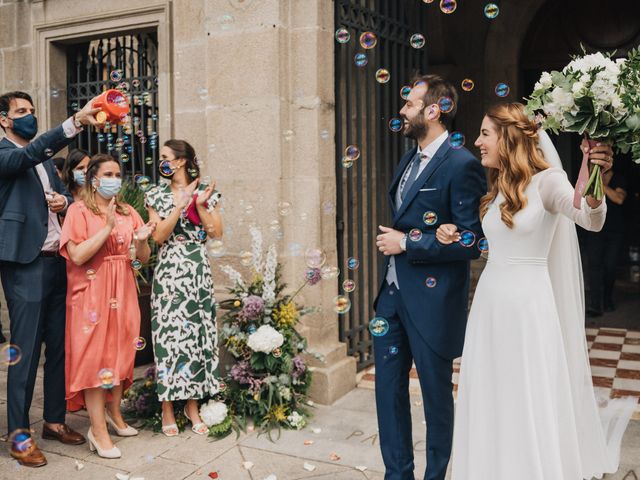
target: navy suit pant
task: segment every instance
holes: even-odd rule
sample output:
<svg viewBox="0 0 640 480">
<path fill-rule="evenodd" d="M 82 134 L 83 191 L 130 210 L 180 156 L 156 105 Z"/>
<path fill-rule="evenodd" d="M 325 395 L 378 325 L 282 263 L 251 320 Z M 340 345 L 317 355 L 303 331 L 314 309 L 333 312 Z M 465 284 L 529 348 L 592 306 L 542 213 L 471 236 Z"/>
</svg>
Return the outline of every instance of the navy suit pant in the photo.
<svg viewBox="0 0 640 480">
<path fill-rule="evenodd" d="M 19 429 L 28 429 L 30 425 L 29 414 L 40 356 L 42 343 L 45 344 L 44 381 L 44 421 L 51 423 L 64 423 L 66 408 L 65 397 L 65 339 L 66 269 L 64 257 L 38 257 L 32 262 L 25 265 L 11 262 L 0 262 L 0 275 L 9 313 L 11 342 L 21 350 L 21 359 L 14 365 L 10 365 L 8 369 L 7 404 L 9 433 Z"/>
<path fill-rule="evenodd" d="M 434 352 L 425 341 L 410 318 L 400 291 L 385 282 L 378 300 L 376 316 L 385 318 L 389 324 L 389 330 L 385 335 L 374 337 L 376 402 L 381 449 L 386 471 L 384 480 L 414 480 L 414 466 L 411 411 L 409 392 L 409 374 L 414 361 L 419 375 L 427 428 L 427 465 L 423 480 L 444 480 L 451 453 L 453 432 L 452 361 L 441 357 Z M 425 311 L 424 321 L 429 321 L 429 312 Z"/>
</svg>

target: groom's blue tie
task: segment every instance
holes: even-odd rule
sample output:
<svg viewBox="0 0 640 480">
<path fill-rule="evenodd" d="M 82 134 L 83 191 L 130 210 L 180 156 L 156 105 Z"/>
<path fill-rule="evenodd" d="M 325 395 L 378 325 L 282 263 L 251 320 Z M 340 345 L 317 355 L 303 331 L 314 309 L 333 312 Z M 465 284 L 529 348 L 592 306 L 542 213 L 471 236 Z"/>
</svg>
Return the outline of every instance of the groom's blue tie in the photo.
<svg viewBox="0 0 640 480">
<path fill-rule="evenodd" d="M 401 201 L 405 201 L 404 200 L 407 194 L 414 182 L 416 181 L 421 159 L 421 153 L 417 152 L 412 161 L 410 170 L 408 175 L 401 189 L 400 193 Z"/>
</svg>

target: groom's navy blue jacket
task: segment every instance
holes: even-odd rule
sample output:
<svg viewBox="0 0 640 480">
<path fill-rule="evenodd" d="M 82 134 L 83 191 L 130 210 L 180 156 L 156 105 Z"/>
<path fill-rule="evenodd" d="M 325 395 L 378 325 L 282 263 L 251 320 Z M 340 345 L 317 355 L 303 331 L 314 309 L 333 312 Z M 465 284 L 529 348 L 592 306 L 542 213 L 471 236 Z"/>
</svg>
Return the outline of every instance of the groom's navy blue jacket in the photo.
<svg viewBox="0 0 640 480">
<path fill-rule="evenodd" d="M 407 240 L 407 252 L 395 256 L 396 271 L 401 297 L 408 311 L 415 328 L 431 348 L 442 357 L 452 359 L 461 356 L 466 326 L 470 271 L 469 261 L 481 255 L 476 243 L 482 236 L 479 214 L 479 200 L 486 192 L 485 174 L 480 162 L 465 148 L 453 149 L 446 141 L 437 151 L 407 193 L 400 209 L 396 210 L 395 196 L 402 175 L 417 151 L 417 147 L 406 153 L 396 170 L 388 195 L 393 215 L 392 228 L 407 233 L 416 228 L 422 230 L 422 238 L 417 241 Z M 448 223 L 456 224 L 459 232 L 472 231 L 476 240 L 470 248 L 460 244 L 442 245 L 436 239 L 435 234 L 439 225 Z M 438 216 L 434 225 L 427 225 L 424 220 L 425 213 Z M 386 285 L 386 267 L 382 273 L 381 289 Z M 427 287 L 426 280 L 431 277 L 435 280 L 435 286 Z"/>
</svg>

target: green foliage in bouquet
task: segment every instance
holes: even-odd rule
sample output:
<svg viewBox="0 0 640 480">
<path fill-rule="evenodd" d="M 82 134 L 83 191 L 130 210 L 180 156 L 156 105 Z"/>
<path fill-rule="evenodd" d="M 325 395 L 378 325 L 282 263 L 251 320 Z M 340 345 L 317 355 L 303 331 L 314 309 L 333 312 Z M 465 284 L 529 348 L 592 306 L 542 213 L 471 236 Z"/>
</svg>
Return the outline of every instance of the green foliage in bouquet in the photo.
<svg viewBox="0 0 640 480">
<path fill-rule="evenodd" d="M 246 420 L 251 419 L 257 427 L 270 436 L 273 430 L 304 428 L 309 415 L 307 396 L 311 381 L 311 373 L 303 357 L 308 343 L 295 329 L 300 317 L 311 310 L 297 307 L 294 298 L 305 285 L 317 283 L 321 278 L 319 269 L 310 269 L 302 286 L 292 295 L 282 294 L 287 286 L 281 282 L 280 273 L 281 267 L 278 263 L 275 247 L 270 247 L 263 265 L 262 260 L 261 235 L 256 229 L 252 229 L 253 243 L 253 278 L 247 283 L 238 272 L 229 266 L 221 267 L 235 285 L 230 290 L 232 298 L 221 303 L 220 307 L 225 311 L 222 320 L 221 340 L 236 361 L 230 368 L 226 379 L 228 387 L 225 393 L 225 400 L 235 415 Z"/>
<path fill-rule="evenodd" d="M 615 144 L 619 151 L 623 153 L 631 153 L 633 159 L 636 163 L 640 163 L 640 47 L 629 50 L 627 61 L 622 65 L 620 73 L 621 98 L 622 102 L 629 114 L 624 123 L 619 130 Z"/>
</svg>

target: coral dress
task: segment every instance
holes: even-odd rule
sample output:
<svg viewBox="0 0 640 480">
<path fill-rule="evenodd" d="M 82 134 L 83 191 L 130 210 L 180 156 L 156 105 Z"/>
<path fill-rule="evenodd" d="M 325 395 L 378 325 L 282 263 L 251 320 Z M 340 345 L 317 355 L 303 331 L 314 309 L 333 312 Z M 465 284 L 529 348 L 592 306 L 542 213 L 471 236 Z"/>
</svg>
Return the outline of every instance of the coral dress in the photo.
<svg viewBox="0 0 640 480">
<path fill-rule="evenodd" d="M 78 266 L 70 261 L 66 246 L 69 240 L 79 244 L 94 235 L 105 226 L 105 219 L 89 210 L 83 202 L 79 201 L 70 206 L 63 226 L 60 244 L 60 252 L 67 260 L 67 272 L 68 284 L 66 305 L 65 368 L 66 397 L 69 411 L 79 410 L 85 406 L 83 390 L 98 387 L 109 388 L 122 384 L 126 390 L 133 380 L 134 358 L 139 345 L 140 314 L 136 284 L 129 251 L 134 231 L 143 226 L 143 220 L 133 208 L 128 206 L 130 215 L 116 214 L 116 222 L 110 236 L 99 251 L 85 264 Z"/>
</svg>

